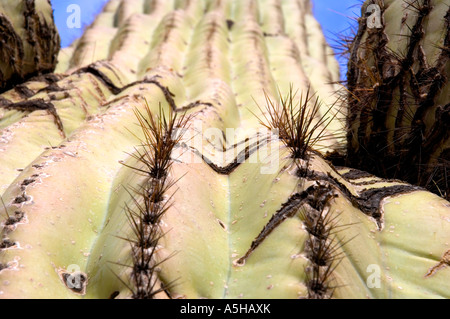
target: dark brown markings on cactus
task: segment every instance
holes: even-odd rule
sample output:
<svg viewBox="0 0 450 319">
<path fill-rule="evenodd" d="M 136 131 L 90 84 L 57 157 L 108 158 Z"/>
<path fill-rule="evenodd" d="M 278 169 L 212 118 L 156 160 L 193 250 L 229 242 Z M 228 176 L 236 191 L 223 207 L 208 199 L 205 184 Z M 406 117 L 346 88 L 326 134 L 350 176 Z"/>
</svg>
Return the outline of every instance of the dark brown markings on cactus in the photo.
<svg viewBox="0 0 450 319">
<path fill-rule="evenodd" d="M 150 83 L 155 85 L 160 88 L 160 89 L 163 93 L 166 100 L 169 104 L 173 111 L 175 111 L 177 110 L 177 106 L 174 99 L 175 96 L 176 95 L 171 92 L 170 92 L 169 88 L 163 85 L 157 80 L 158 76 L 154 76 L 149 79 L 145 79 L 142 83 Z"/>
<path fill-rule="evenodd" d="M 115 85 L 104 73 L 97 69 L 95 64 L 78 70 L 76 73 L 89 73 L 99 78 L 114 95 L 118 95 L 125 90 L 137 85 L 142 84 L 153 84 L 157 86 L 163 93 L 165 97 L 166 101 L 172 109 L 178 113 L 184 113 L 189 110 L 197 107 L 202 105 L 206 107 L 213 107 L 214 105 L 209 102 L 200 101 L 196 101 L 184 106 L 178 107 L 176 104 L 174 99 L 175 95 L 171 92 L 169 88 L 161 84 L 158 80 L 161 76 L 156 75 L 149 78 L 145 78 L 141 80 L 130 83 L 120 88 Z"/>
<path fill-rule="evenodd" d="M 24 218 L 25 217 L 25 213 L 21 211 L 15 211 L 14 216 L 8 216 L 7 220 L 5 222 L 5 226 L 12 226 L 17 224 L 21 222 Z"/>
<path fill-rule="evenodd" d="M 381 204 L 384 199 L 388 197 L 392 197 L 417 191 L 424 190 L 423 188 L 416 186 L 404 184 L 402 185 L 395 185 L 376 188 L 377 187 L 364 190 L 357 195 L 354 195 L 345 185 L 332 175 L 305 169 L 299 168 L 297 175 L 302 178 L 305 178 L 312 181 L 319 181 L 326 182 L 334 186 L 338 190 L 351 202 L 354 207 L 359 209 L 365 214 L 375 219 L 377 223 L 379 230 L 382 230 L 384 221 L 383 220 L 383 216 L 381 210 Z M 383 182 L 398 182 L 396 181 L 388 181 L 384 180 Z"/>
<path fill-rule="evenodd" d="M 291 151 L 293 158 L 306 159 L 307 152 L 313 150 L 320 141 L 338 138 L 334 135 L 325 135 L 327 127 L 335 117 L 330 115 L 331 110 L 335 107 L 335 104 L 328 108 L 325 114 L 320 114 L 320 110 L 321 104 L 318 97 L 314 97 L 310 89 L 307 90 L 305 96 L 301 95 L 298 100 L 297 94 L 291 86 L 288 94 L 284 98 L 280 91 L 281 104 L 278 104 L 270 99 L 265 92 L 266 102 L 266 108 L 265 110 L 258 106 L 262 114 L 262 117 L 257 117 L 262 125 L 272 132 L 278 131 L 278 136 Z"/>
<path fill-rule="evenodd" d="M 266 144 L 268 144 L 270 139 L 264 138 L 246 146 L 244 150 L 240 151 L 239 153 L 233 161 L 227 165 L 223 167 L 216 164 L 211 160 L 196 149 L 192 147 L 189 147 L 183 143 L 179 146 L 183 147 L 188 148 L 196 155 L 202 158 L 203 161 L 212 169 L 217 173 L 223 175 L 229 175 L 232 173 L 253 154 Z M 239 145 L 248 141 L 248 138 L 244 142 L 240 142 L 224 150 L 226 152 L 231 151 Z"/>
<path fill-rule="evenodd" d="M 206 141 L 211 149 L 215 149 L 216 151 L 223 152 L 227 152 L 232 151 L 243 144 L 248 143 L 251 139 L 248 137 L 232 145 L 225 146 L 225 142 L 221 147 L 215 144 L 213 144 L 210 140 L 206 139 Z M 189 149 L 201 157 L 200 155 L 200 151 L 196 150 L 193 146 L 189 146 L 184 142 L 183 142 L 176 146 L 178 147 L 185 148 L 185 149 Z M 223 131 L 222 133 L 224 142 L 225 141 L 227 140 L 226 135 Z M 194 129 L 195 131 L 195 135 L 200 135 L 203 133 Z M 252 137 L 252 139 L 260 137 L 260 133 L 257 133 L 256 135 Z"/>
<path fill-rule="evenodd" d="M 13 109 L 25 112 L 30 112 L 37 111 L 41 110 L 46 111 L 53 116 L 55 124 L 63 138 L 66 138 L 62 121 L 55 107 L 51 102 L 47 102 L 43 99 L 34 99 L 26 101 L 4 105 L 0 104 L 0 108 L 1 107 L 8 109 Z"/>
<path fill-rule="evenodd" d="M 27 202 L 31 200 L 31 197 L 29 196 L 24 192 L 22 194 L 16 197 L 15 198 L 13 202 L 13 204 L 21 204 Z"/>
<path fill-rule="evenodd" d="M 3 108 L 9 105 L 13 104 L 13 102 L 1 96 L 0 97 L 0 107 L 4 107 Z"/>
<path fill-rule="evenodd" d="M 300 193 L 296 193 L 291 196 L 287 202 L 283 204 L 281 208 L 274 214 L 260 233 L 251 244 L 250 249 L 245 254 L 245 255 L 238 259 L 236 263 L 238 265 L 244 265 L 245 262 L 255 249 L 260 246 L 265 239 L 280 225 L 287 219 L 296 215 L 301 207 L 306 204 L 313 205 L 321 202 L 317 199 L 325 199 L 330 195 L 334 196 L 330 188 L 322 185 L 313 185 L 306 190 Z"/>
<path fill-rule="evenodd" d="M 30 82 L 35 81 L 39 82 L 43 82 L 49 85 L 50 85 L 59 81 L 69 76 L 66 74 L 59 74 L 49 73 L 51 74 L 47 74 L 39 75 L 34 77 L 29 80 Z"/>
<path fill-rule="evenodd" d="M 433 276 L 438 272 L 441 270 L 442 270 L 447 267 L 450 267 L 450 250 L 446 251 L 448 252 L 445 252 L 438 264 L 437 264 L 428 270 L 427 274 L 424 276 L 427 278 L 429 278 Z"/>
<path fill-rule="evenodd" d="M 227 231 L 227 227 L 224 222 L 219 219 L 217 219 L 218 223 L 219 223 L 220 227 L 226 231 Z"/>
<path fill-rule="evenodd" d="M 375 177 L 373 175 L 367 172 L 359 170 L 353 169 L 350 170 L 350 171 L 344 174 L 341 174 L 341 176 L 347 180 L 355 180 L 363 178 Z"/>
<path fill-rule="evenodd" d="M 112 293 L 111 294 L 108 299 L 116 299 L 120 294 L 120 292 L 119 291 L 115 291 Z"/>
<path fill-rule="evenodd" d="M 280 33 L 271 33 L 263 32 L 263 36 L 266 37 L 275 37 L 284 36 L 284 34 Z"/>
<path fill-rule="evenodd" d="M 20 37 L 16 32 L 13 25 L 8 18 L 4 15 L 0 13 L 0 33 L 2 40 L 3 44 L 0 49 L 0 56 L 1 60 L 9 64 L 9 66 L 12 70 L 13 74 L 12 78 L 4 78 L 4 70 L 0 70 L 0 92 L 1 92 L 13 86 L 13 83 L 17 83 L 21 81 L 22 76 L 21 71 L 19 67 L 22 63 L 24 56 L 24 49 L 22 41 Z"/>
<path fill-rule="evenodd" d="M 347 165 L 369 171 L 383 178 L 398 178 L 427 188 L 439 194 L 446 193 L 445 179 L 435 179 L 435 168 L 437 161 L 446 160 L 444 156 L 436 156 L 448 135 L 448 125 L 443 125 L 439 120 L 442 116 L 442 106 L 436 105 L 435 100 L 446 82 L 445 69 L 449 59 L 450 33 L 450 9 L 448 9 L 444 18 L 446 28 L 443 46 L 439 45 L 441 52 L 434 66 L 429 65 L 422 45 L 424 34 L 424 27 L 432 9 L 431 1 L 407 1 L 409 10 L 413 10 L 417 17 L 413 26 L 407 26 L 410 30 L 408 49 L 402 56 L 386 49 L 387 40 L 383 30 L 375 31 L 370 29 L 367 43 L 355 43 L 348 75 L 349 83 L 351 114 L 349 118 L 349 144 Z M 386 127 L 388 116 L 395 116 L 395 128 Z M 358 48 L 364 48 L 369 56 L 357 59 Z M 431 124 L 427 124 L 426 118 L 432 113 L 436 121 Z M 367 62 L 370 57 L 374 60 L 373 67 Z M 366 24 L 361 22 L 360 29 L 366 29 Z M 420 65 L 415 70 L 410 67 L 415 64 Z M 354 137 L 355 144 L 351 142 Z"/>
<path fill-rule="evenodd" d="M 28 98 L 32 97 L 35 93 L 35 92 L 31 90 L 24 84 L 21 84 L 14 87 L 14 91 L 20 95 L 20 97 L 24 98 Z"/>
<path fill-rule="evenodd" d="M 23 13 L 24 17 L 24 28 L 26 31 L 27 39 L 28 43 L 36 48 L 36 53 L 34 59 L 37 66 L 44 66 L 43 72 L 52 72 L 57 58 L 57 52 L 52 55 L 48 55 L 52 52 L 52 46 L 57 47 L 57 51 L 59 50 L 59 43 L 60 39 L 54 25 L 47 23 L 45 19 L 41 22 L 39 15 L 36 11 L 35 5 L 35 1 L 25 1 L 25 9 Z M 47 41 L 52 38 L 52 42 Z"/>
<path fill-rule="evenodd" d="M 376 219 L 378 223 L 379 228 L 382 229 L 382 223 L 381 204 L 382 200 L 388 197 L 392 197 L 413 192 L 418 191 L 423 189 L 419 187 L 408 185 L 396 185 L 384 187 L 367 189 L 360 193 L 356 199 L 358 206 L 362 211 Z"/>
<path fill-rule="evenodd" d="M 12 248 L 17 245 L 16 244 L 16 243 L 12 241 L 9 239 L 6 238 L 4 239 L 0 242 L 0 250 L 3 250 Z"/>
<path fill-rule="evenodd" d="M 229 19 L 226 20 L 228 30 L 230 31 L 232 30 L 235 23 L 233 20 Z"/>
<path fill-rule="evenodd" d="M 99 70 L 97 64 L 95 63 L 80 69 L 75 72 L 75 74 L 88 73 L 92 74 L 103 82 L 114 95 L 116 95 L 120 94 L 123 90 L 115 85 L 109 77 L 105 75 L 102 71 Z"/>
<path fill-rule="evenodd" d="M 178 113 L 179 112 L 185 112 L 194 108 L 201 106 L 210 107 L 214 107 L 214 105 L 213 104 L 209 102 L 204 102 L 199 100 L 194 102 L 187 104 L 189 105 L 183 106 L 181 107 L 176 109 Z"/>
<path fill-rule="evenodd" d="M 213 61 L 214 55 L 215 50 L 213 50 L 213 40 L 219 29 L 219 24 L 214 20 L 209 24 L 208 28 L 209 27 L 208 33 L 206 37 L 207 46 L 205 51 L 205 55 L 206 63 L 208 69 L 211 69 Z"/>
<path fill-rule="evenodd" d="M 124 85 L 121 80 L 121 78 L 118 73 L 115 67 L 110 63 L 107 62 L 109 61 L 102 61 L 100 62 L 95 62 L 97 63 L 101 66 L 99 67 L 103 67 L 107 69 L 113 73 L 117 80 L 118 80 L 119 84 Z"/>
<path fill-rule="evenodd" d="M 42 167 L 43 169 L 45 165 L 43 164 L 33 164 L 32 167 L 38 170 L 42 169 Z"/>
<path fill-rule="evenodd" d="M 28 82 L 23 84 L 18 85 L 13 89 L 23 98 L 30 98 L 35 95 L 42 92 L 49 92 L 64 91 L 65 89 L 59 87 L 56 82 L 57 82 L 68 76 L 67 75 L 57 74 L 45 74 L 43 75 L 35 76 L 28 80 Z M 47 84 L 47 86 L 43 88 L 36 91 L 31 90 L 28 86 L 30 82 L 41 82 Z"/>
<path fill-rule="evenodd" d="M 176 11 L 169 14 L 168 18 L 167 20 L 167 16 L 165 17 L 163 21 L 165 22 L 164 29 L 164 34 L 162 37 L 162 43 L 167 43 L 170 37 L 170 36 L 175 28 L 177 27 L 176 22 L 177 22 L 176 17 L 177 12 Z M 164 54 L 162 46 L 159 46 L 158 55 L 158 60 L 160 60 L 160 57 Z"/>
<path fill-rule="evenodd" d="M 158 76 L 157 75 L 150 78 L 146 78 L 142 80 L 133 82 L 129 84 L 122 87 L 118 87 L 113 83 L 109 77 L 99 70 L 97 64 L 94 63 L 84 68 L 79 69 L 75 74 L 85 73 L 89 73 L 99 78 L 114 95 L 117 95 L 129 88 L 139 84 L 153 84 L 159 87 L 163 93 L 165 97 L 167 102 L 173 110 L 177 110 L 176 104 L 174 100 L 174 93 L 170 92 L 169 88 L 164 86 L 158 80 Z M 105 64 L 106 66 L 109 64 Z"/>
<path fill-rule="evenodd" d="M 412 131 L 417 132 L 416 135 L 411 134 L 407 141 L 411 146 L 406 156 L 407 159 L 417 160 L 417 154 L 420 154 L 419 164 L 425 164 L 430 161 L 428 157 L 433 153 L 429 151 L 430 143 L 434 147 L 442 143 L 438 136 L 429 135 L 425 133 L 425 125 L 424 123 L 425 113 L 433 107 L 435 98 L 445 82 L 445 66 L 448 56 L 443 50 L 435 67 L 430 68 L 423 53 L 423 49 L 419 46 L 419 57 L 422 56 L 419 60 L 421 67 L 418 73 L 414 74 L 413 80 L 411 81 L 414 95 L 418 106 L 413 118 L 412 127 Z M 424 1 L 424 4 L 419 7 L 415 7 L 419 15 L 417 23 L 412 29 L 411 42 L 412 44 L 405 60 L 412 63 L 414 50 L 425 33 L 422 26 L 423 21 L 431 10 L 431 6 L 430 1 Z M 447 31 L 447 35 L 445 40 L 447 47 L 449 44 L 449 34 L 448 27 L 450 26 L 449 21 L 449 10 L 446 15 Z M 419 177 L 414 177 L 416 183 Z M 433 130 L 437 128 L 435 122 Z M 422 167 L 419 166 L 419 172 Z M 411 142 L 419 141 L 415 143 Z M 414 171 L 414 169 L 409 170 Z"/>
<path fill-rule="evenodd" d="M 62 92 L 66 91 L 66 89 L 61 87 L 56 83 L 51 83 L 53 84 L 50 84 L 44 88 L 40 89 L 37 93 L 45 92 L 47 93 L 58 92 Z M 97 84 L 98 87 L 98 84 L 92 81 L 91 83 L 94 85 Z M 70 96 L 67 93 L 66 98 Z M 99 92 L 98 88 L 96 91 Z"/>
<path fill-rule="evenodd" d="M 28 186 L 34 183 L 39 176 L 38 174 L 34 174 L 29 178 L 25 179 L 20 185 L 21 190 L 24 191 L 26 190 L 27 186 Z"/>
<path fill-rule="evenodd" d="M 4 270 L 10 268 L 8 266 L 2 263 L 0 263 L 0 273 Z"/>
<path fill-rule="evenodd" d="M 25 30 L 25 36 L 23 40 L 15 31 L 12 25 L 6 17 L 2 14 L 0 16 L 0 34 L 5 44 L 0 52 L 1 57 L 3 61 L 9 61 L 12 72 L 12 79 L 3 79 L 3 72 L 0 71 L 0 90 L 11 88 L 16 84 L 23 82 L 26 79 L 39 74 L 52 72 L 56 64 L 57 56 L 60 46 L 59 36 L 53 22 L 49 24 L 44 18 L 41 19 L 35 8 L 35 1 L 24 1 L 25 6 L 23 12 L 23 27 Z M 24 59 L 25 55 L 23 42 L 26 42 L 35 48 L 33 56 L 34 60 L 35 69 L 28 74 L 27 68 L 29 67 Z"/>
<path fill-rule="evenodd" d="M 255 145 L 251 148 L 250 144 L 246 146 L 245 150 L 241 151 L 238 155 L 231 163 L 224 167 L 217 166 L 217 165 L 211 162 L 208 158 L 203 155 L 202 154 L 202 159 L 217 173 L 218 173 L 222 175 L 229 175 L 238 167 L 248 159 L 252 153 L 254 153 L 259 147 L 259 145 Z"/>
</svg>

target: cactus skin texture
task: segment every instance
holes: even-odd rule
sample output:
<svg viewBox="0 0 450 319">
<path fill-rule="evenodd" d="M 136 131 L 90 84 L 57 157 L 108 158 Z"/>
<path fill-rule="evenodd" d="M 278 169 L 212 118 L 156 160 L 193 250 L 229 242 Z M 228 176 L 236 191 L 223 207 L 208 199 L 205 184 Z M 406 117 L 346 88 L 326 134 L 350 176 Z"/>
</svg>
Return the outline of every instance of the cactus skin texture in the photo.
<svg viewBox="0 0 450 319">
<path fill-rule="evenodd" d="M 38 76 L 42 74 L 52 72 L 56 66 L 58 53 L 60 49 L 60 38 L 53 19 L 53 13 L 50 1 L 46 0 L 21 0 L 17 1 L 3 1 L 0 5 L 0 36 L 2 40 L 0 47 L 0 93 L 34 76 Z M 21 93 L 26 94 L 28 91 L 22 89 Z"/>
<path fill-rule="evenodd" d="M 369 171 L 381 177 L 401 179 L 424 187 L 447 198 L 450 198 L 450 132 L 449 128 L 450 112 L 449 52 L 450 44 L 450 2 L 446 0 L 418 0 L 414 1 L 384 1 L 366 2 L 362 8 L 363 17 L 369 5 L 375 3 L 380 9 L 380 28 L 370 27 L 370 21 L 374 16 L 360 19 L 359 29 L 350 49 L 350 59 L 348 75 L 349 101 L 350 115 L 348 121 L 349 129 L 348 162 L 349 166 Z"/>
<path fill-rule="evenodd" d="M 314 298 L 450 298 L 450 202 L 424 189 L 398 180 L 380 178 L 358 169 L 334 166 L 323 158 L 345 150 L 346 103 L 337 102 L 333 94 L 340 89 L 338 67 L 306 0 L 186 1 L 111 0 L 80 40 L 60 52 L 56 72 L 21 84 L 31 93 L 26 97 L 13 89 L 0 95 L 0 189 L 1 195 L 0 298 Z"/>
</svg>

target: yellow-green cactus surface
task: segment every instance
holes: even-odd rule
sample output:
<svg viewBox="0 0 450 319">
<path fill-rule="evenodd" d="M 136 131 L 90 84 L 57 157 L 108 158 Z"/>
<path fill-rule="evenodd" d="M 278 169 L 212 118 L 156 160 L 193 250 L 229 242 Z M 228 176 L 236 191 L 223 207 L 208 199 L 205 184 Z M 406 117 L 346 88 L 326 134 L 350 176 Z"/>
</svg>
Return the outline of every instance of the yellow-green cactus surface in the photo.
<svg viewBox="0 0 450 319">
<path fill-rule="evenodd" d="M 0 193 L 1 197 L 0 298 L 450 298 L 450 203 L 443 198 L 400 180 L 386 180 L 356 169 L 334 166 L 325 159 L 328 154 L 345 154 L 347 103 L 336 98 L 340 92 L 338 65 L 306 0 L 111 0 L 81 38 L 60 53 L 56 73 L 21 84 L 33 94 L 27 97 L 13 89 L 0 95 Z"/>
<path fill-rule="evenodd" d="M 1 40 L 0 49 L 0 92 L 17 85 L 33 76 L 38 76 L 42 74 L 52 72 L 57 64 L 57 58 L 60 47 L 60 38 L 54 23 L 51 4 L 49 0 L 22 0 L 10 1 L 6 0 L 0 2 L 0 36 Z M 29 92 L 26 86 L 22 87 L 18 86 L 17 90 L 26 96 Z"/>
</svg>

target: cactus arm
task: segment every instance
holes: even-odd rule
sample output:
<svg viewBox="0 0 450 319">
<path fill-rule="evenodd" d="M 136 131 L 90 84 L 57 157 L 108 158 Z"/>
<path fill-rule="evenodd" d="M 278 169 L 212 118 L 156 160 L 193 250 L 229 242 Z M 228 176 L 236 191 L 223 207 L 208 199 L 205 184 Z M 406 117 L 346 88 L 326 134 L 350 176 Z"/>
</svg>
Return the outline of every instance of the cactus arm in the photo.
<svg viewBox="0 0 450 319">
<path fill-rule="evenodd" d="M 446 146 L 448 131 L 441 121 L 448 117 L 448 48 L 450 41 L 449 28 L 450 14 L 448 1 L 413 1 L 409 3 L 401 1 L 381 1 L 379 5 L 381 14 L 380 19 L 383 23 L 381 28 L 370 28 L 366 18 L 361 18 L 358 35 L 352 45 L 348 76 L 349 86 L 349 103 L 352 110 L 348 117 L 349 131 L 349 141 L 348 148 L 349 160 L 347 164 L 368 171 L 385 178 L 399 178 L 424 187 L 438 194 L 447 196 L 448 192 L 447 172 L 448 168 L 448 152 Z M 369 2 L 362 7 L 363 15 Z"/>
<path fill-rule="evenodd" d="M 0 90 L 3 91 L 33 76 L 52 72 L 56 65 L 57 54 L 60 48 L 60 39 L 54 23 L 51 6 L 49 2 L 44 0 L 32 1 L 4 2 L 0 5 L 0 21 L 1 26 L 0 33 L 4 41 L 1 48 L 0 83 Z"/>
</svg>

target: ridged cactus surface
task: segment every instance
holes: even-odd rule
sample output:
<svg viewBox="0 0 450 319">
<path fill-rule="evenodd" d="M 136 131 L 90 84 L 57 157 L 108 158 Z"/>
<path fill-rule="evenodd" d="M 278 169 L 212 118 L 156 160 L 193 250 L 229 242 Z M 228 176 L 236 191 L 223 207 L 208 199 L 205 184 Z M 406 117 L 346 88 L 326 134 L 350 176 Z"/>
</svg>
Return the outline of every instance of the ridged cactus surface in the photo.
<svg viewBox="0 0 450 319">
<path fill-rule="evenodd" d="M 60 52 L 56 72 L 21 84 L 34 94 L 23 95 L 14 88 L 0 96 L 0 192 L 1 196 L 0 297 L 5 298 L 449 298 L 450 203 L 436 195 L 402 181 L 383 179 L 359 170 L 331 165 L 324 156 L 345 153 L 347 106 L 341 97 L 338 66 L 307 1 L 255 0 L 111 0 L 80 40 Z"/>
<path fill-rule="evenodd" d="M 378 8 L 379 15 L 367 7 L 372 3 L 368 2 L 362 7 L 362 14 L 368 12 L 369 18 L 360 20 L 359 28 L 350 49 L 351 53 L 348 76 L 349 94 L 349 127 L 348 164 L 384 177 L 401 179 L 427 188 L 450 199 L 450 132 L 449 127 L 450 106 L 449 102 L 450 92 L 450 56 L 449 52 L 450 40 L 450 2 L 445 0 L 375 1 Z M 373 19 L 379 19 L 379 24 L 377 28 Z"/>
<path fill-rule="evenodd" d="M 57 64 L 57 56 L 60 49 L 60 38 L 54 22 L 52 8 L 49 0 L 18 0 L 16 1 L 2 1 L 0 4 L 0 35 L 1 39 L 0 48 L 0 92 L 19 84 L 33 76 L 37 76 L 46 73 L 52 72 Z M 29 93 L 24 87 L 23 94 Z"/>
</svg>

